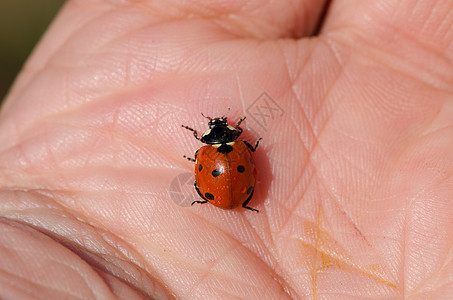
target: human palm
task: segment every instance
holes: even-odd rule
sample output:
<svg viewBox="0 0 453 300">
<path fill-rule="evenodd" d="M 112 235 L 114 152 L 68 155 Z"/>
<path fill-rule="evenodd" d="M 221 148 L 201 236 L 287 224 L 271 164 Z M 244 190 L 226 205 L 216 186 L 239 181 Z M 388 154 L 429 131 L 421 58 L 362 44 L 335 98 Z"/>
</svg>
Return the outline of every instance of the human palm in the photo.
<svg viewBox="0 0 453 300">
<path fill-rule="evenodd" d="M 1 298 L 125 298 L 283 299 L 288 298 L 327 299 L 377 298 L 446 299 L 452 294 L 453 180 L 453 1 L 332 1 L 324 16 L 322 1 L 259 1 L 165 2 L 166 7 L 151 2 L 69 1 L 23 70 L 3 105 L 0 121 L 0 176 L 2 185 L 0 203 L 0 292 Z M 199 113 L 220 117 L 229 110 L 228 119 L 234 123 L 246 114 L 244 138 L 253 144 L 259 137 L 264 138 L 254 156 L 259 175 L 251 206 L 261 210 L 257 213 L 243 209 L 222 210 L 211 205 L 181 206 L 174 202 L 168 188 L 175 177 L 193 171 L 193 164 L 183 158 L 202 146 L 181 124 L 203 131 L 207 122 Z"/>
</svg>

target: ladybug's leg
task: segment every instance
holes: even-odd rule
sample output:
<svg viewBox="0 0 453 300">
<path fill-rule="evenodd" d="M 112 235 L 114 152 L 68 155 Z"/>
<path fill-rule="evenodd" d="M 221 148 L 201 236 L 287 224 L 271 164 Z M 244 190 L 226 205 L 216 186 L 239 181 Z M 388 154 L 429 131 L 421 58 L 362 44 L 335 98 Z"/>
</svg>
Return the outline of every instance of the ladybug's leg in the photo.
<svg viewBox="0 0 453 300">
<path fill-rule="evenodd" d="M 256 143 L 255 147 L 254 148 L 251 144 L 244 140 L 243 142 L 245 143 L 250 150 L 250 151 L 255 152 L 258 146 L 260 141 L 263 138 L 259 138 Z"/>
<path fill-rule="evenodd" d="M 198 140 L 202 139 L 198 137 L 198 135 L 197 131 L 187 126 L 183 125 L 182 126 L 182 127 L 187 129 L 193 132 L 194 133 L 194 137 Z"/>
<path fill-rule="evenodd" d="M 258 212 L 260 211 L 256 209 L 248 206 L 247 205 L 251 199 L 253 195 L 254 191 L 255 190 L 253 190 L 247 199 L 243 202 L 242 207 L 248 209 L 252 211 Z"/>
<path fill-rule="evenodd" d="M 243 130 L 240 126 L 240 125 L 246 118 L 246 116 L 244 116 L 244 117 L 240 119 L 236 125 L 235 129 L 236 128 L 241 134 L 243 131 Z"/>
<path fill-rule="evenodd" d="M 203 200 L 204 201 L 193 201 L 191 205 L 193 205 L 195 203 L 203 204 L 208 202 L 208 201 L 202 194 L 199 189 L 197 185 L 197 183 L 195 180 L 194 185 L 194 186 L 196 190 L 199 195 Z"/>
<path fill-rule="evenodd" d="M 198 151 L 199 151 L 198 149 L 195 153 L 195 158 L 191 158 L 184 155 L 184 158 L 188 159 L 190 161 L 195 162 L 197 157 Z"/>
</svg>

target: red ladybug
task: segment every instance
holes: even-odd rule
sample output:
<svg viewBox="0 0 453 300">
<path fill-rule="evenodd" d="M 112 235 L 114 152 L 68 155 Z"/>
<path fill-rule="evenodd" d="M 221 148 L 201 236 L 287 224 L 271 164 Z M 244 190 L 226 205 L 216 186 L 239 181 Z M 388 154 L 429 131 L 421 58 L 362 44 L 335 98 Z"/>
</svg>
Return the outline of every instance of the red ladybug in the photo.
<svg viewBox="0 0 453 300">
<path fill-rule="evenodd" d="M 255 152 L 259 144 L 260 138 L 254 147 L 245 140 L 237 140 L 244 130 L 239 126 L 245 119 L 245 117 L 239 120 L 235 127 L 229 125 L 225 116 L 218 118 L 205 117 L 209 119 L 209 128 L 203 133 L 202 137 L 198 137 L 197 131 L 187 126 L 181 126 L 193 132 L 196 139 L 208 145 L 196 150 L 195 159 L 185 156 L 188 160 L 195 162 L 195 181 L 194 186 L 199 195 L 203 200 L 192 202 L 201 204 L 209 202 L 218 207 L 225 209 L 231 209 L 241 205 L 247 209 L 258 212 L 257 209 L 247 206 L 253 195 L 257 172 L 250 152 Z"/>
</svg>

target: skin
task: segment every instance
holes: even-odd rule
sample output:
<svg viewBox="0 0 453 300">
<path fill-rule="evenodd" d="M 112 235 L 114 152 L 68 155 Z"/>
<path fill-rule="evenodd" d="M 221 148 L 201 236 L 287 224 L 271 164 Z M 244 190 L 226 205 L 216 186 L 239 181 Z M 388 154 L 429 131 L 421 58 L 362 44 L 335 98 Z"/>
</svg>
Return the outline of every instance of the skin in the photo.
<svg viewBox="0 0 453 300">
<path fill-rule="evenodd" d="M 26 64 L 1 108 L 0 128 L 0 299 L 110 299 L 171 298 L 186 299 L 447 299 L 453 292 L 453 0 L 445 0 L 317 1 L 105 1 L 81 0 L 68 2 Z M 234 123 L 247 114 L 243 137 L 253 144 L 259 136 L 263 139 L 254 157 L 259 173 L 255 194 L 249 205 L 260 210 L 259 214 L 242 209 L 223 210 L 210 205 L 178 206 L 167 192 L 174 177 L 193 171 L 193 163 L 183 158 L 202 146 L 181 123 L 203 132 L 207 123 L 200 113 L 220 117 L 229 109 L 228 119 Z M 272 99 L 273 111 L 260 108 L 267 116 L 255 115 L 261 102 L 253 102 L 265 91 Z"/>
</svg>

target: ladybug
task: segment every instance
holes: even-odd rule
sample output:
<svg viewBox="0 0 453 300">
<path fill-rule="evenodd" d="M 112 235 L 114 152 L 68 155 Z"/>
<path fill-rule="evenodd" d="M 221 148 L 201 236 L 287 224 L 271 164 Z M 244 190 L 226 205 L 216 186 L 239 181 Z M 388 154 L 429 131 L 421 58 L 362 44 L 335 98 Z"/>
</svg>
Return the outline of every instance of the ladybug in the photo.
<svg viewBox="0 0 453 300">
<path fill-rule="evenodd" d="M 182 127 L 192 131 L 196 139 L 208 145 L 202 147 L 195 152 L 195 158 L 183 156 L 190 161 L 195 162 L 195 180 L 194 187 L 202 200 L 192 202 L 192 204 L 197 203 L 203 204 L 208 202 L 218 207 L 225 209 L 232 209 L 242 204 L 242 207 L 257 212 L 258 210 L 247 205 L 253 196 L 257 173 L 252 157 L 251 152 L 255 152 L 261 139 L 260 137 L 254 147 L 245 140 L 237 140 L 244 130 L 239 126 L 247 117 L 242 117 L 234 127 L 229 125 L 225 116 L 216 118 L 208 117 L 201 115 L 209 120 L 209 127 L 200 138 L 197 131 L 183 124 Z"/>
</svg>

